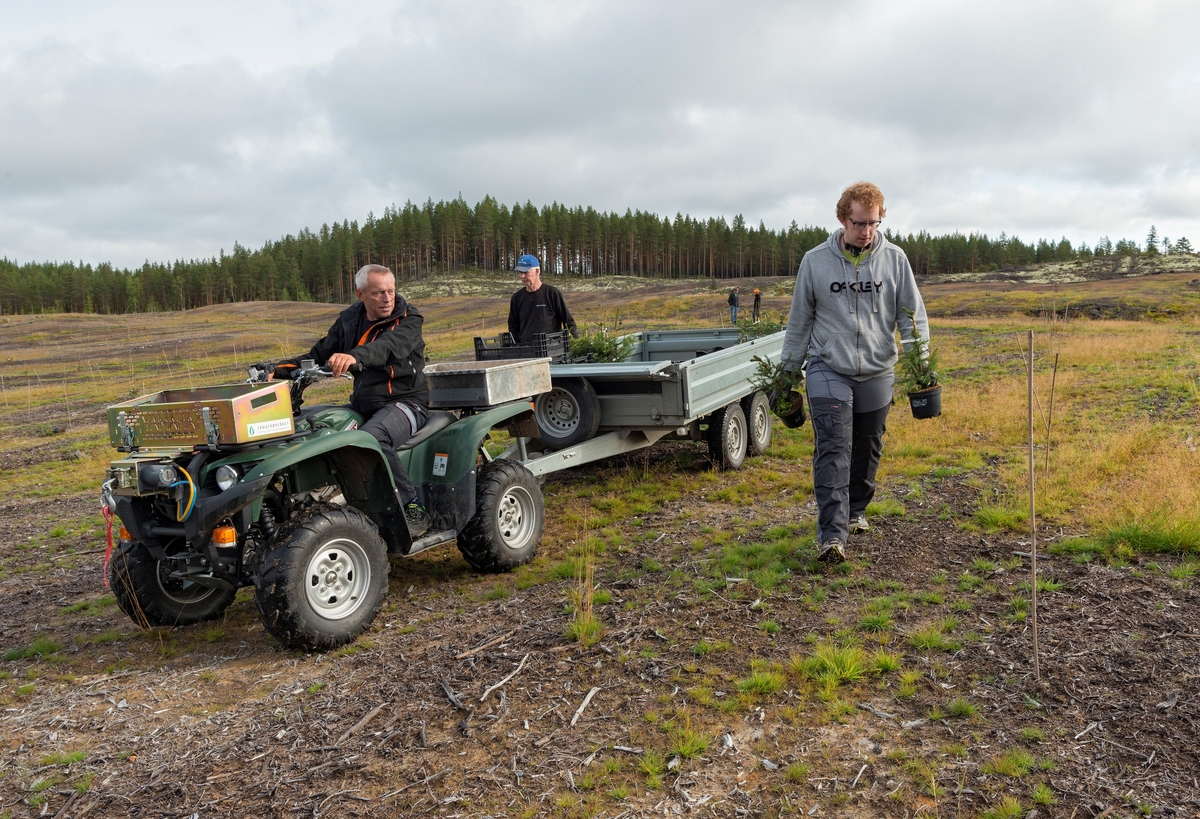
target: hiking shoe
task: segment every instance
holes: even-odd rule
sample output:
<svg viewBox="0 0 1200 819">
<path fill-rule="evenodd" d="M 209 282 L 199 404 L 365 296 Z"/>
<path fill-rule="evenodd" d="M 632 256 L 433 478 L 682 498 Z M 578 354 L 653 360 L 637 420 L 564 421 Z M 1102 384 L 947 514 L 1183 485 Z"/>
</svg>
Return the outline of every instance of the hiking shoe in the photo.
<svg viewBox="0 0 1200 819">
<path fill-rule="evenodd" d="M 844 545 L 839 539 L 831 539 L 821 544 L 817 554 L 817 560 L 831 565 L 843 562 L 847 559 L 845 551 Z"/>
<path fill-rule="evenodd" d="M 850 534 L 870 531 L 870 526 L 864 514 L 860 514 L 851 518 L 848 525 L 848 530 Z"/>
<path fill-rule="evenodd" d="M 404 507 L 404 516 L 409 531 L 410 537 L 414 539 L 425 533 L 431 525 L 431 518 L 427 511 L 418 501 L 414 500 Z"/>
</svg>

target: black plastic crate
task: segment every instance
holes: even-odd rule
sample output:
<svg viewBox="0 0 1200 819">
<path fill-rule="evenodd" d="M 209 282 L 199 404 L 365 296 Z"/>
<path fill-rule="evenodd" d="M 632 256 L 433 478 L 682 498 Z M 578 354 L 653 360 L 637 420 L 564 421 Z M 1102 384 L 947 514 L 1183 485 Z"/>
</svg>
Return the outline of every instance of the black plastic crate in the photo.
<svg viewBox="0 0 1200 819">
<path fill-rule="evenodd" d="M 570 363 L 569 341 L 570 335 L 568 329 L 547 334 L 536 334 L 533 341 L 519 344 L 515 343 L 511 334 L 506 332 L 489 338 L 474 337 L 476 361 L 542 358 L 550 357 L 553 363 Z"/>
</svg>

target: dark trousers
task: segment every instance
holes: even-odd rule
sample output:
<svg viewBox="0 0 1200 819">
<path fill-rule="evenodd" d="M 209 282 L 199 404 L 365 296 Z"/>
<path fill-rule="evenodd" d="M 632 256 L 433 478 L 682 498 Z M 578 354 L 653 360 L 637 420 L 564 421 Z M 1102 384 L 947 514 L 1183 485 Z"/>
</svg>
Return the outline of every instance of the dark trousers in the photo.
<svg viewBox="0 0 1200 819">
<path fill-rule="evenodd" d="M 404 469 L 396 450 L 411 438 L 424 424 L 428 416 L 427 412 L 421 406 L 405 402 L 403 410 L 396 401 L 386 405 L 371 416 L 361 428 L 377 439 L 391 471 L 397 494 L 402 505 L 406 504 L 417 497 L 416 490 Z M 412 421 L 404 410 L 408 410 L 412 415 Z M 417 423 L 414 429 L 413 420 Z"/>
<path fill-rule="evenodd" d="M 876 477 L 890 404 L 863 412 L 856 412 L 855 399 L 877 405 L 885 387 L 890 399 L 891 379 L 884 383 L 859 383 L 833 373 L 818 360 L 809 364 L 808 395 L 815 440 L 813 463 L 814 493 L 818 508 L 818 544 L 835 538 L 847 542 L 849 519 L 865 512 L 876 491 Z"/>
</svg>

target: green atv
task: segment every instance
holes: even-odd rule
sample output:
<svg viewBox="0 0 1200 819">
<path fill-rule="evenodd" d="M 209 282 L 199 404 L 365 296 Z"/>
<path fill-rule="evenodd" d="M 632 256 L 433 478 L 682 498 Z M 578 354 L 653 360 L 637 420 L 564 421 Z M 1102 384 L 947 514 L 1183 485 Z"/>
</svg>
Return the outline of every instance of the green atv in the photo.
<svg viewBox="0 0 1200 819">
<path fill-rule="evenodd" d="M 331 373 L 305 360 L 290 382 L 265 382 L 265 371 L 253 368 L 248 383 L 158 393 L 109 408 L 110 440 L 126 456 L 110 463 L 102 489 L 102 506 L 111 523 L 114 513 L 121 524 L 116 541 L 110 535 L 105 578 L 122 610 L 141 626 L 182 626 L 219 618 L 241 587 L 254 585 L 256 604 L 265 627 L 285 646 L 306 651 L 327 651 L 356 639 L 376 617 L 388 590 L 389 556 L 408 556 L 453 540 L 471 567 L 484 572 L 506 571 L 532 560 L 539 543 L 545 519 L 543 494 L 535 477 L 518 462 L 490 458 L 483 444 L 490 430 L 533 417 L 528 399 L 454 411 L 431 409 L 427 423 L 397 452 L 433 521 L 428 532 L 413 542 L 395 492 L 391 472 L 375 438 L 360 429 L 362 417 L 344 406 L 303 406 L 304 389 Z"/>
</svg>

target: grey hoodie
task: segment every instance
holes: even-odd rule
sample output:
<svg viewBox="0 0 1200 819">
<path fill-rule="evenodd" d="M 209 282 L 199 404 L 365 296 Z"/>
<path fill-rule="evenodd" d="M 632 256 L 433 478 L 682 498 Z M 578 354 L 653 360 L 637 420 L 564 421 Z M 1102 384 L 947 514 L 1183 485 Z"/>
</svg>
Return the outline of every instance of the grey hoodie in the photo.
<svg viewBox="0 0 1200 819">
<path fill-rule="evenodd" d="M 912 324 L 902 308 L 912 309 L 920 336 L 928 341 L 929 332 L 925 308 L 910 265 L 903 251 L 877 232 L 870 252 L 857 267 L 841 252 L 844 230 L 838 230 L 822 245 L 807 251 L 800 264 L 781 356 L 787 370 L 798 370 L 807 357 L 818 357 L 834 371 L 862 381 L 892 372 L 898 359 L 894 333 L 898 326 L 905 346 L 911 343 Z"/>
</svg>

